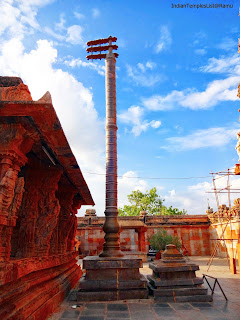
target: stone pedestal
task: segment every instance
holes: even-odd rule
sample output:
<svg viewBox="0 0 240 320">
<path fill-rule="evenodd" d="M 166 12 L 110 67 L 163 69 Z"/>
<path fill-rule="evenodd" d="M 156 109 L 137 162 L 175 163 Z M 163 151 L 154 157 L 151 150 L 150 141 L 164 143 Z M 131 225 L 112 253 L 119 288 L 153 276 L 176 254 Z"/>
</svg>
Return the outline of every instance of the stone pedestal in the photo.
<svg viewBox="0 0 240 320">
<path fill-rule="evenodd" d="M 81 278 L 80 283 L 79 290 L 77 293 L 77 301 L 109 301 L 129 299 L 144 299 L 148 297 L 148 293 L 146 287 L 146 280 L 144 276 L 140 274 L 139 269 L 142 265 L 141 259 L 117 258 L 107 258 L 92 256 L 88 256 L 83 259 L 83 269 L 86 269 L 86 274 Z"/>
<path fill-rule="evenodd" d="M 166 249 L 162 255 L 162 259 L 156 262 L 151 263 L 149 266 L 153 271 L 152 275 L 148 277 L 149 283 L 148 285 L 150 293 L 153 293 L 155 301 L 160 302 L 203 302 L 212 301 L 212 296 L 207 294 L 207 289 L 202 286 L 203 282 L 203 278 L 196 278 L 195 272 L 200 269 L 198 265 L 187 262 L 186 261 L 181 253 L 176 249 L 175 245 L 167 245 Z"/>
</svg>

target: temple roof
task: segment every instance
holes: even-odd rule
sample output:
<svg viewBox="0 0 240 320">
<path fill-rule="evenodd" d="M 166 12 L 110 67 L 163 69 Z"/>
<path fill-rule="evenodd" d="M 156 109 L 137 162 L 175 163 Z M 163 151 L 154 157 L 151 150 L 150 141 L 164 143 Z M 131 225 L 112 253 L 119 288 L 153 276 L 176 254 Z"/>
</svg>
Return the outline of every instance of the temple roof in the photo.
<svg viewBox="0 0 240 320">
<path fill-rule="evenodd" d="M 95 205 L 86 182 L 83 176 L 80 168 L 73 154 L 52 104 L 50 93 L 47 92 L 39 101 L 33 101 L 27 86 L 22 83 L 20 78 L 15 78 L 11 80 L 10 77 L 1 77 L 0 86 L 0 122 L 5 123 L 19 123 L 34 130 L 38 134 L 43 150 L 54 162 L 63 167 L 64 173 L 77 190 L 81 196 L 83 205 Z M 5 84 L 14 83 L 9 87 Z"/>
</svg>

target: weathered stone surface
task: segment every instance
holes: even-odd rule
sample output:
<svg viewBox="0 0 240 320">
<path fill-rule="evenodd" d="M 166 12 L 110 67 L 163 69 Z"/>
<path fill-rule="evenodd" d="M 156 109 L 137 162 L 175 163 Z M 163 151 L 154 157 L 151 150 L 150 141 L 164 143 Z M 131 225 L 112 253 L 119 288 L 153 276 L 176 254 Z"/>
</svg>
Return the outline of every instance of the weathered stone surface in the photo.
<svg viewBox="0 0 240 320">
<path fill-rule="evenodd" d="M 79 290 L 77 294 L 77 301 L 100 301 L 107 300 L 136 299 L 147 298 L 148 293 L 146 289 L 146 279 L 140 274 L 139 269 L 142 266 L 141 259 L 129 259 L 125 257 L 121 258 L 104 258 L 94 256 L 96 257 L 87 257 L 83 259 L 83 268 L 86 269 L 86 275 L 81 280 L 79 286 Z"/>
<path fill-rule="evenodd" d="M 131 279 L 134 280 L 139 280 L 141 277 L 140 273 L 138 268 L 103 268 L 105 269 L 86 269 L 86 278 L 89 280 L 95 280 L 93 279 L 100 280 L 113 280 L 117 279 L 120 281 L 126 281 Z M 97 274 L 96 271 L 97 270 Z"/>
<path fill-rule="evenodd" d="M 17 86 L 22 83 L 23 83 L 22 79 L 19 77 L 14 77 L 4 76 L 0 76 L 0 87 L 8 87 Z"/>
<path fill-rule="evenodd" d="M 149 283 L 148 284 L 149 291 L 153 294 L 156 301 L 165 302 L 175 302 L 198 301 L 211 301 L 212 297 L 207 295 L 207 290 L 202 286 L 203 280 L 198 278 L 196 278 L 195 271 L 200 269 L 198 265 L 187 263 L 180 252 L 176 248 L 174 245 L 167 245 L 166 249 L 162 255 L 163 257 L 162 259 L 154 263 L 149 266 L 153 271 L 152 276 L 148 276 Z"/>
<path fill-rule="evenodd" d="M 187 279 L 189 278 L 179 279 L 179 278 L 172 280 L 167 280 L 160 278 L 156 278 L 150 275 L 148 275 L 147 278 L 151 284 L 152 284 L 156 287 L 174 287 L 183 286 L 185 287 L 194 285 L 203 284 L 203 279 L 201 278 L 195 278 Z"/>
<path fill-rule="evenodd" d="M 127 279 L 124 281 L 120 279 L 116 279 L 118 278 L 116 276 L 114 280 L 105 279 L 107 280 L 90 280 L 86 278 L 85 276 L 81 278 L 80 282 L 80 286 L 81 290 L 87 290 L 85 291 L 92 290 L 103 290 L 103 291 L 111 289 L 135 289 L 146 288 L 146 279 L 142 276 L 139 280 L 137 279 L 131 280 Z"/>
<path fill-rule="evenodd" d="M 70 290 L 76 283 L 81 275 L 81 270 L 76 264 L 76 260 L 71 258 L 66 264 L 58 264 L 52 256 L 52 262 L 53 268 L 47 268 L 44 264 L 44 258 L 42 258 L 42 269 L 39 270 L 33 265 L 36 271 L 28 273 L 23 277 L 19 278 L 19 280 L 7 283 L 1 287 L 0 300 L 0 319 L 25 319 L 38 313 L 38 319 L 45 319 L 49 314 L 55 310 L 57 306 L 65 297 Z M 28 267 L 31 262 L 28 261 Z M 41 314 L 43 318 L 39 318 Z"/>
<path fill-rule="evenodd" d="M 168 234 L 175 235 L 180 238 L 184 246 L 183 250 L 188 256 L 195 255 L 203 256 L 206 255 L 210 255 L 210 230 L 209 228 L 210 222 L 207 215 L 197 215 L 193 216 L 189 215 L 183 216 L 150 216 L 146 215 L 144 222 L 142 217 L 138 216 L 132 217 L 118 217 L 119 223 L 121 228 L 120 241 L 121 249 L 125 255 L 131 255 L 132 252 L 133 257 L 141 257 L 143 261 L 147 261 L 147 254 L 149 250 L 149 244 L 148 239 L 152 234 L 162 230 L 166 230 Z M 81 257 L 99 255 L 103 248 L 104 234 L 102 228 L 104 221 L 104 217 L 94 216 L 90 217 L 87 216 L 83 217 L 78 217 L 77 237 L 81 242 L 79 249 Z"/>
<path fill-rule="evenodd" d="M 86 269 L 114 269 L 119 268 L 117 269 L 128 268 L 140 268 L 142 267 L 142 263 L 141 259 L 129 259 L 124 257 L 120 258 L 104 258 L 93 256 L 88 256 L 83 259 L 83 268 Z"/>
<path fill-rule="evenodd" d="M 8 320 L 20 320 L 27 319 L 44 320 L 54 310 L 80 278 L 82 271 L 76 263 L 76 253 L 74 249 L 77 224 L 76 213 L 82 204 L 94 204 L 86 183 L 72 153 L 52 105 L 49 93 L 37 102 L 32 101 L 31 95 L 26 85 L 23 84 L 20 78 L 0 78 L 0 232 L 0 319 Z"/>
<path fill-rule="evenodd" d="M 181 263 L 183 264 L 171 263 L 173 262 L 166 264 L 161 260 L 158 262 L 150 263 L 149 267 L 155 272 L 161 273 L 162 272 L 179 272 L 190 271 L 194 271 L 199 270 L 199 266 L 196 266 L 198 265 L 188 263 L 185 264 Z"/>
<path fill-rule="evenodd" d="M 81 291 L 77 293 L 77 301 L 115 301 L 119 300 L 136 299 L 146 299 L 148 294 L 147 295 L 147 291 L 144 289 L 135 289 L 134 291 L 132 290 L 123 290 L 95 291 L 89 291 L 87 292 Z"/>
</svg>

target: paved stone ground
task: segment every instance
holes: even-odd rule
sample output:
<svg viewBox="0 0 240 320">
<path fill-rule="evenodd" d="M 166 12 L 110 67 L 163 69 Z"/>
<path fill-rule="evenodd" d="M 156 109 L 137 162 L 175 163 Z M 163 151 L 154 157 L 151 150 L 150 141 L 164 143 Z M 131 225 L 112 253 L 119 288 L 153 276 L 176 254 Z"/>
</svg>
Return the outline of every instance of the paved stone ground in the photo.
<svg viewBox="0 0 240 320">
<path fill-rule="evenodd" d="M 60 307 L 59 312 L 55 313 L 49 320 L 114 320 L 120 319 L 131 320 L 175 320 L 179 319 L 190 320 L 234 320 L 240 319 L 240 274 L 232 275 L 228 268 L 226 259 L 219 258 L 215 258 L 211 267 L 208 273 L 206 265 L 208 257 L 191 257 L 191 261 L 200 265 L 200 271 L 197 272 L 197 276 L 201 277 L 203 273 L 216 277 L 219 281 L 229 301 L 225 300 L 218 287 L 217 287 L 213 297 L 213 302 L 209 303 L 199 303 L 195 302 L 189 303 L 155 303 L 152 297 L 145 300 L 133 300 L 114 302 L 104 302 L 80 303 L 76 305 L 72 302 L 64 301 Z M 144 264 L 144 267 L 141 271 L 144 275 L 151 274 L 151 270 L 148 268 L 148 264 Z"/>
</svg>

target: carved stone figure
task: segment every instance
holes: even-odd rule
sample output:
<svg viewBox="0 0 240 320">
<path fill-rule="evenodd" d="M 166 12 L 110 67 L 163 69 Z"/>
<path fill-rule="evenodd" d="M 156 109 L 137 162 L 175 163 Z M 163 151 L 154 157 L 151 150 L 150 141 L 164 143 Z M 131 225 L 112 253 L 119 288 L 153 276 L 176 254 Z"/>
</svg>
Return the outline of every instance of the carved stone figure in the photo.
<svg viewBox="0 0 240 320">
<path fill-rule="evenodd" d="M 6 172 L 4 176 L 0 182 L 0 211 L 4 213 L 5 211 L 6 213 L 11 204 L 13 200 L 14 196 L 15 187 L 17 178 L 17 172 L 11 168 L 9 168 Z"/>
<path fill-rule="evenodd" d="M 17 178 L 15 190 L 14 196 L 10 209 L 11 212 L 10 213 L 11 216 L 15 216 L 16 215 L 19 208 L 21 204 L 24 191 L 24 178 L 22 177 L 18 178 Z"/>
</svg>

